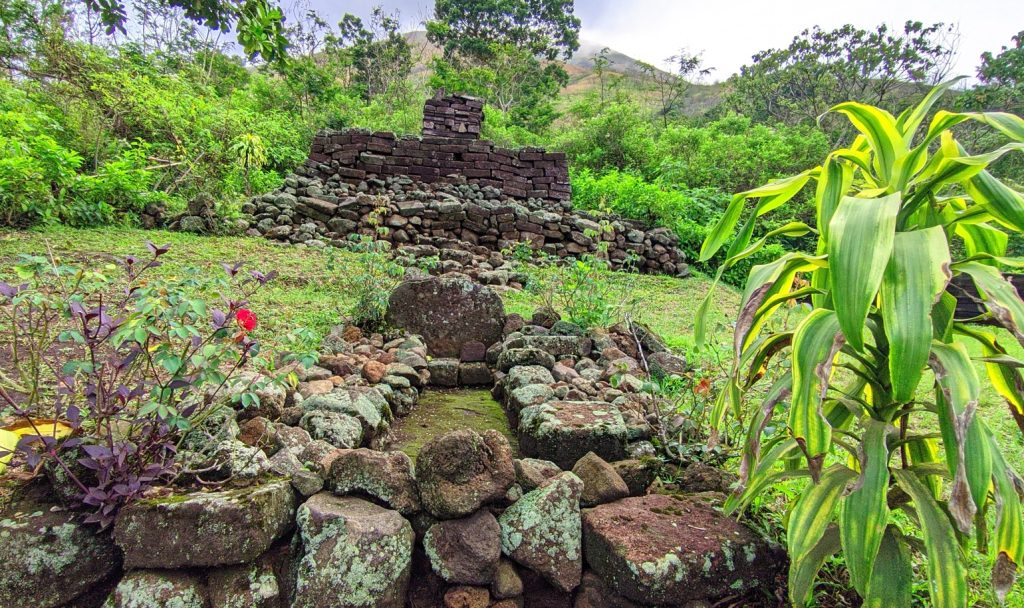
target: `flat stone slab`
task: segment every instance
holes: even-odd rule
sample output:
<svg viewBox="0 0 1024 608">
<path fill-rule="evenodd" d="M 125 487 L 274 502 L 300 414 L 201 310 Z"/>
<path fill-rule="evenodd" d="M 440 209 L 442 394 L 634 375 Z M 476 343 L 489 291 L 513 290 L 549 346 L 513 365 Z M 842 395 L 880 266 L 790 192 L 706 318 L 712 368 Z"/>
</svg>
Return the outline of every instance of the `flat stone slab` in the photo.
<svg viewBox="0 0 1024 608">
<path fill-rule="evenodd" d="M 786 560 L 781 548 L 771 545 L 748 527 L 717 511 L 698 498 L 652 495 L 628 498 L 582 511 L 584 553 L 588 566 L 619 594 L 631 600 L 647 605 L 681 605 L 694 600 L 710 600 L 727 595 L 741 594 L 761 585 L 768 586 L 785 569 Z"/>
<path fill-rule="evenodd" d="M 138 501 L 129 505 L 118 515 L 114 529 L 114 540 L 123 551 L 126 568 L 169 568 L 208 567 L 249 562 L 257 558 L 292 527 L 296 506 L 296 497 L 288 480 L 277 480 L 257 486 L 206 493 L 195 493 Z"/>
<path fill-rule="evenodd" d="M 553 401 L 524 408 L 519 414 L 518 434 L 522 455 L 553 461 L 563 469 L 571 469 L 579 459 L 589 452 L 593 452 L 608 462 L 626 458 L 627 430 L 620 412 L 615 406 L 605 402 L 591 401 Z"/>
</svg>

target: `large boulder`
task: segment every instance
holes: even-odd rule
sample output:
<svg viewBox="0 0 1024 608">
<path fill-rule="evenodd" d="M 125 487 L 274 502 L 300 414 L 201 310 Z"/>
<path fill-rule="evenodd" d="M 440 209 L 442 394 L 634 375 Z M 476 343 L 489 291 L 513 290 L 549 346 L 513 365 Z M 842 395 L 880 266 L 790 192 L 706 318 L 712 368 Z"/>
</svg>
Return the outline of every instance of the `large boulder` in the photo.
<svg viewBox="0 0 1024 608">
<path fill-rule="evenodd" d="M 578 460 L 588 452 L 593 452 L 608 462 L 623 459 L 626 454 L 627 429 L 620 412 L 614 405 L 595 401 L 554 401 L 524 408 L 519 414 L 518 437 L 523 455 L 552 461 L 563 469 L 571 469 Z"/>
<path fill-rule="evenodd" d="M 406 281 L 399 285 L 390 296 L 386 320 L 391 325 L 423 336 L 431 355 L 438 357 L 459 357 L 463 343 L 474 342 L 490 345 L 501 339 L 504 320 L 504 307 L 501 299 L 493 290 L 463 277 L 436 277 L 430 279 Z"/>
<path fill-rule="evenodd" d="M 493 515 L 485 509 L 481 509 L 471 516 L 463 519 L 441 521 L 429 528 L 424 537 L 423 545 L 433 570 L 447 582 L 468 585 L 489 585 L 494 578 L 501 554 L 500 533 L 499 524 Z"/>
<path fill-rule="evenodd" d="M 252 561 L 268 549 L 272 543 L 291 529 L 296 507 L 296 497 L 288 480 L 278 480 L 255 486 L 207 493 L 200 492 L 137 501 L 124 508 L 118 516 L 114 528 L 114 540 L 124 553 L 125 567 L 130 568 L 169 568 L 206 567 L 238 564 Z"/>
<path fill-rule="evenodd" d="M 363 448 L 352 450 L 341 450 L 332 461 L 326 485 L 337 495 L 346 495 L 359 492 L 365 493 L 387 504 L 404 515 L 411 515 L 419 512 L 422 508 L 413 472 L 413 464 L 409 456 L 403 452 L 397 451 L 383 452 Z"/>
<path fill-rule="evenodd" d="M 482 435 L 470 429 L 460 429 L 434 438 L 421 449 L 416 461 L 416 476 L 419 486 L 422 503 L 428 512 L 441 519 L 454 519 L 469 515 L 485 504 L 501 500 L 515 481 L 515 474 L 511 448 L 506 438 L 497 430 L 487 430 Z"/>
<path fill-rule="evenodd" d="M 729 594 L 741 594 L 761 585 L 769 586 L 785 566 L 785 559 L 780 549 L 768 543 L 750 529 L 698 499 L 651 494 L 647 496 L 628 498 L 585 510 L 583 514 L 584 549 L 588 566 L 621 595 L 636 602 L 653 605 L 680 605 L 693 600 L 710 600 Z"/>
<path fill-rule="evenodd" d="M 73 512 L 65 511 L 50 511 L 52 504 L 25 502 L 5 513 L 0 520 L 0 584 L 0 606 L 7 608 L 51 608 L 65 605 L 116 573 L 120 567 L 120 556 L 109 534 L 99 531 L 97 527 L 82 524 Z"/>
<path fill-rule="evenodd" d="M 332 608 L 336 606 L 351 608 L 403 608 L 410 576 L 415 535 L 411 525 L 396 511 L 389 510 L 362 499 L 351 497 L 338 497 L 328 493 L 319 493 L 299 507 L 297 519 L 303 554 L 298 567 L 295 597 L 291 608 Z"/>
<path fill-rule="evenodd" d="M 104 608 L 145 608 L 164 607 L 187 608 L 205 608 L 209 605 L 205 586 L 200 575 L 188 572 L 155 570 L 136 570 L 126 574 L 104 605 Z"/>
<path fill-rule="evenodd" d="M 325 441 L 339 448 L 356 448 L 363 444 L 363 426 L 359 419 L 347 414 L 325 410 L 313 410 L 307 412 L 301 417 L 299 425 L 310 434 L 311 438 Z"/>
<path fill-rule="evenodd" d="M 579 584 L 582 571 L 583 556 L 581 550 L 581 518 L 579 502 L 583 489 L 583 482 L 571 472 L 565 472 L 552 479 L 541 487 L 527 493 L 504 512 L 500 518 L 502 552 L 516 562 L 542 575 L 551 585 L 564 592 L 569 592 Z"/>
</svg>

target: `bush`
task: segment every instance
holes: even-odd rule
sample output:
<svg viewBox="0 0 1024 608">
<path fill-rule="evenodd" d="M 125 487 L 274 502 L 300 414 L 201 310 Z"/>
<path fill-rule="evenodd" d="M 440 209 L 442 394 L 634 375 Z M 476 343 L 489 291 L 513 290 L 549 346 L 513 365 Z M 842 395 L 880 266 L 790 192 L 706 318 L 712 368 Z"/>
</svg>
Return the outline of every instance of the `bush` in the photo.
<svg viewBox="0 0 1024 608">
<path fill-rule="evenodd" d="M 8 363 L 0 390 L 0 409 L 19 418 L 30 431 L 22 435 L 14 448 L 31 468 L 43 465 L 72 484 L 76 502 L 92 511 L 87 520 L 109 526 L 118 510 L 156 484 L 167 482 L 178 473 L 177 448 L 182 436 L 222 407 L 229 387 L 242 408 L 259 403 L 255 390 L 271 379 L 255 376 L 239 391 L 232 380 L 242 368 L 268 368 L 272 362 L 259 358 L 260 346 L 253 333 L 257 326 L 256 314 L 246 308 L 246 300 L 275 275 L 240 272 L 240 265 L 224 265 L 226 275 L 213 277 L 193 268 L 173 278 L 157 279 L 148 275 L 168 248 L 147 244 L 152 255 L 147 262 L 129 256 L 120 263 L 124 276 L 114 280 L 114 266 L 98 269 L 72 267 L 42 256 L 24 256 L 13 269 L 21 284 L 0 283 L 0 315 L 3 319 L 0 355 Z M 10 455 L 11 446 L 0 450 L 0 460 Z M 196 294 L 218 297 L 219 302 L 209 302 Z"/>
</svg>

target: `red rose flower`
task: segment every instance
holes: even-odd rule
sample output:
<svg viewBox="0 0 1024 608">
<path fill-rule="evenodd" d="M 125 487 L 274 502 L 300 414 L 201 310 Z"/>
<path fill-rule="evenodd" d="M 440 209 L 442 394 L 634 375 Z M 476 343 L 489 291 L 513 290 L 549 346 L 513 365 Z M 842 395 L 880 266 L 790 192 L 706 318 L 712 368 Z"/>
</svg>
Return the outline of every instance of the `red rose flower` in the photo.
<svg viewBox="0 0 1024 608">
<path fill-rule="evenodd" d="M 257 325 L 257 315 L 250 310 L 242 308 L 237 311 L 236 316 L 236 323 L 246 332 L 253 331 Z"/>
</svg>

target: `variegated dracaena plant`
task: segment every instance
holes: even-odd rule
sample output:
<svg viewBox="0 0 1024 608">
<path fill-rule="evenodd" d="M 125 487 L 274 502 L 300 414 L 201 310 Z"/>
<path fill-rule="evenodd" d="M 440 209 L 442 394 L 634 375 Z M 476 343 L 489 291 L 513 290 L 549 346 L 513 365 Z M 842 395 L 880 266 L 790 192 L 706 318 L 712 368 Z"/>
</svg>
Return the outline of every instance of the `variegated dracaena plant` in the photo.
<svg viewBox="0 0 1024 608">
<path fill-rule="evenodd" d="M 979 525 L 987 533 L 985 511 L 994 506 L 995 530 L 989 543 L 994 594 L 1004 599 L 1024 558 L 1021 499 L 1024 483 L 1008 465 L 992 432 L 976 413 L 982 381 L 964 341 L 978 341 L 989 381 L 1008 403 L 1009 413 L 1024 431 L 1024 363 L 1009 356 L 990 329 L 954 320 L 955 299 L 944 290 L 953 276 L 966 274 L 977 288 L 987 316 L 1024 344 L 1024 303 L 999 270 L 1023 261 L 1006 257 L 1008 233 L 1024 231 L 1024 197 L 985 169 L 1002 155 L 1024 149 L 1024 120 L 1011 114 L 936 112 L 927 120 L 936 102 L 955 80 L 932 89 L 920 104 L 895 116 L 882 109 L 849 101 L 829 110 L 848 117 L 859 134 L 850 147 L 833 151 L 819 167 L 736 195 L 703 244 L 700 259 L 707 260 L 732 239 L 722 271 L 758 250 L 772 236 L 817 234 L 817 255 L 793 252 L 750 271 L 734 333 L 734 365 L 714 411 L 716 426 L 731 412 L 745 427 L 740 486 L 726 506 L 733 512 L 745 508 L 754 496 L 784 477 L 805 476 L 811 478 L 789 514 L 787 536 L 790 558 L 790 600 L 798 606 L 808 602 L 816 575 L 827 558 L 841 550 L 855 590 L 872 606 L 909 606 L 913 573 L 909 549 L 920 548 L 933 607 L 961 608 L 967 604 L 967 585 L 961 544 Z M 816 227 L 795 221 L 752 241 L 756 219 L 786 203 L 809 183 L 815 184 Z M 992 152 L 971 155 L 955 141 L 951 128 L 966 121 L 977 121 L 1004 134 L 1010 143 Z M 811 310 L 792 331 L 770 331 L 765 323 L 785 302 L 810 298 Z M 789 358 L 788 370 L 765 390 L 757 390 L 761 405 L 746 413 L 743 403 L 775 356 Z M 789 409 L 783 432 L 766 433 L 770 421 Z M 710 292 L 698 316 L 697 342 L 703 342 L 703 321 L 712 300 Z M 962 238 L 966 255 L 952 260 L 950 242 Z M 903 511 L 913 526 L 896 524 L 893 513 Z M 927 368 L 933 371 L 934 387 L 921 386 Z M 747 217 L 734 238 L 735 228 L 746 211 Z"/>
</svg>

